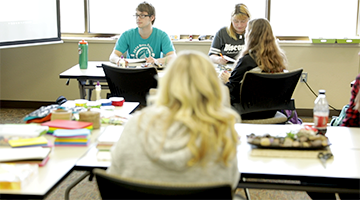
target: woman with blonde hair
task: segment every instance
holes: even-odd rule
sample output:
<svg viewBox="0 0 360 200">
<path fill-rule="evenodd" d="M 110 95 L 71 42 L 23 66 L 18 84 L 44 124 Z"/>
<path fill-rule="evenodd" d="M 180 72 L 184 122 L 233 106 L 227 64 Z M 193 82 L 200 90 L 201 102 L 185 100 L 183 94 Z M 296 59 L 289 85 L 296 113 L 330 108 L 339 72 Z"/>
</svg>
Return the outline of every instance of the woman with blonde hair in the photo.
<svg viewBox="0 0 360 200">
<path fill-rule="evenodd" d="M 236 64 L 236 66 L 230 75 L 227 71 L 222 72 L 220 76 L 222 80 L 228 87 L 230 91 L 231 103 L 240 103 L 240 90 L 241 82 L 246 72 L 252 70 L 256 70 L 267 73 L 273 73 L 282 72 L 286 69 L 287 61 L 286 56 L 279 46 L 273 33 L 272 28 L 268 20 L 263 18 L 249 20 L 246 33 L 246 44 L 244 49 L 242 52 L 241 57 Z M 263 113 L 260 117 L 260 115 L 257 117 L 264 118 L 273 117 L 276 111 L 267 114 Z M 252 119 L 256 116 L 248 116 Z M 242 118 L 247 117 L 242 115 Z"/>
<path fill-rule="evenodd" d="M 145 180 L 154 180 L 162 182 L 181 183 L 197 183 L 220 182 L 230 183 L 234 190 L 238 184 L 239 174 L 237 166 L 236 149 L 238 137 L 233 125 L 240 119 L 237 113 L 223 103 L 225 88 L 218 78 L 213 65 L 207 56 L 199 52 L 193 51 L 182 51 L 166 68 L 164 74 L 160 79 L 158 89 L 155 96 L 149 100 L 151 105 L 135 113 L 126 124 L 120 139 L 111 150 L 112 162 L 108 172 L 126 177 Z"/>
<path fill-rule="evenodd" d="M 214 63 L 224 65 L 228 63 L 228 61 L 222 55 L 226 56 L 235 60 L 238 59 L 241 52 L 244 47 L 245 41 L 245 35 L 244 37 L 246 26 L 247 28 L 247 23 L 251 16 L 249 10 L 245 4 L 239 3 L 241 4 L 236 4 L 234 10 L 231 15 L 231 22 L 229 27 L 224 27 L 219 30 L 216 34 L 213 40 L 209 53 L 210 58 Z"/>
</svg>

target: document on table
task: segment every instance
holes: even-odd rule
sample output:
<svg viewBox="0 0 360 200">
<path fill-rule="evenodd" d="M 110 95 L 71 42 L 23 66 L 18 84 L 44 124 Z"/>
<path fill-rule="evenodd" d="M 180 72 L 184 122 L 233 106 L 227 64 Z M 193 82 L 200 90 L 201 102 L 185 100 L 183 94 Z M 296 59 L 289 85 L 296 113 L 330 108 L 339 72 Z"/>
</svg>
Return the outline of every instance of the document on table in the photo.
<svg viewBox="0 0 360 200">
<path fill-rule="evenodd" d="M 236 60 L 225 55 L 223 55 L 223 58 L 231 62 L 234 62 L 235 64 Z"/>
<path fill-rule="evenodd" d="M 0 162 L 23 161 L 28 160 L 42 160 L 46 158 L 49 154 L 51 150 L 51 148 L 36 147 L 26 147 L 24 148 L 6 148 L 0 149 L 0 153 L 1 157 L 0 158 Z"/>
<path fill-rule="evenodd" d="M 146 60 L 144 59 L 126 59 L 125 57 L 125 60 L 129 63 L 137 63 L 146 62 Z"/>
<path fill-rule="evenodd" d="M 0 134 L 1 136 L 5 136 L 28 137 L 37 137 L 41 135 L 46 133 L 48 131 L 49 127 L 32 124 L 1 124 L 0 127 Z"/>
<path fill-rule="evenodd" d="M 121 135 L 124 128 L 123 126 L 107 126 L 103 133 L 98 137 L 98 144 L 110 144 L 112 145 L 116 143 L 119 139 Z"/>
</svg>

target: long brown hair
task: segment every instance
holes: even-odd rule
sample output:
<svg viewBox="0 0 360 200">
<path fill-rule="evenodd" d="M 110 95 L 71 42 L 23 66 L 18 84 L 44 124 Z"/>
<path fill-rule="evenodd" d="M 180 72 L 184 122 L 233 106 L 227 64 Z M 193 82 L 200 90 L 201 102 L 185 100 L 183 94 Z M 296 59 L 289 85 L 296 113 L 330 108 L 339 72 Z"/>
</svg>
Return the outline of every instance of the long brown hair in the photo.
<svg viewBox="0 0 360 200">
<path fill-rule="evenodd" d="M 251 17 L 250 13 L 246 5 L 241 3 L 237 4 L 236 3 L 234 10 L 231 15 L 231 18 L 233 18 L 233 17 L 239 20 L 243 20 L 250 19 Z M 230 26 L 227 28 L 227 32 L 229 35 L 231 37 L 236 40 L 238 40 L 237 36 L 236 35 L 236 31 L 234 27 L 233 26 L 232 22 L 230 22 Z"/>
<path fill-rule="evenodd" d="M 287 59 L 285 54 L 280 48 L 273 33 L 271 26 L 268 20 L 263 18 L 259 18 L 257 19 L 253 19 L 248 22 L 245 48 L 242 52 L 242 56 L 241 57 L 249 53 L 261 69 L 266 72 L 282 72 L 286 67 Z"/>
</svg>

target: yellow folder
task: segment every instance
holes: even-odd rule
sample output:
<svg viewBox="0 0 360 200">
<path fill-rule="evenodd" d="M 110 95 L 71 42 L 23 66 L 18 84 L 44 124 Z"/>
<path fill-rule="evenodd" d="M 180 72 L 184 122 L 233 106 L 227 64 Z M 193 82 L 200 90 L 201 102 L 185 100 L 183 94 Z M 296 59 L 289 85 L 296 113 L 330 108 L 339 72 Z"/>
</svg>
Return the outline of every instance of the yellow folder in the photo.
<svg viewBox="0 0 360 200">
<path fill-rule="evenodd" d="M 41 145 L 48 144 L 48 140 L 43 136 L 39 136 L 41 137 L 28 138 L 12 140 L 9 140 L 9 144 L 13 147 L 30 146 Z"/>
</svg>

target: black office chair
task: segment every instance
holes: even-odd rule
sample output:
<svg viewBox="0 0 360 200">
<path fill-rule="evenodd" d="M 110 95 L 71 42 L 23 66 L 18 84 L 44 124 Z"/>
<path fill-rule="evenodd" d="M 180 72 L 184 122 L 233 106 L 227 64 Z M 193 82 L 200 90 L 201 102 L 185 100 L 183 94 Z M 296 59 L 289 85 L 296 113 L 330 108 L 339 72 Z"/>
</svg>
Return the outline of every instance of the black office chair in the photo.
<svg viewBox="0 0 360 200">
<path fill-rule="evenodd" d="M 94 169 L 93 172 L 95 176 L 102 199 L 232 199 L 232 190 L 230 185 L 221 183 L 217 184 L 207 183 L 209 184 L 191 183 L 187 184 L 173 183 L 164 183 L 149 181 L 137 180 L 129 178 L 125 178 L 120 176 L 106 173 L 106 171 L 101 169 Z"/>
<path fill-rule="evenodd" d="M 293 116 L 286 116 L 279 110 L 291 110 L 295 111 L 295 104 L 294 99 L 291 98 L 296 86 L 302 73 L 303 69 L 300 69 L 289 72 L 283 73 L 276 73 L 272 74 L 270 73 L 246 72 L 243 79 L 240 90 L 240 103 L 233 104 L 233 108 L 242 116 L 248 116 L 255 113 L 259 115 L 259 113 L 273 112 L 276 116 L 265 118 L 249 119 L 243 119 L 242 123 L 271 124 L 282 124 L 287 122 Z"/>
<path fill-rule="evenodd" d="M 146 106 L 146 98 L 149 92 L 150 88 L 157 88 L 157 81 L 156 77 L 157 75 L 157 71 L 154 67 L 142 68 L 134 68 L 136 69 L 128 68 L 124 68 L 114 67 L 104 64 L 102 64 L 106 79 L 111 93 L 110 96 L 115 97 L 124 97 L 125 101 L 132 102 L 139 102 L 141 106 Z"/>
</svg>

